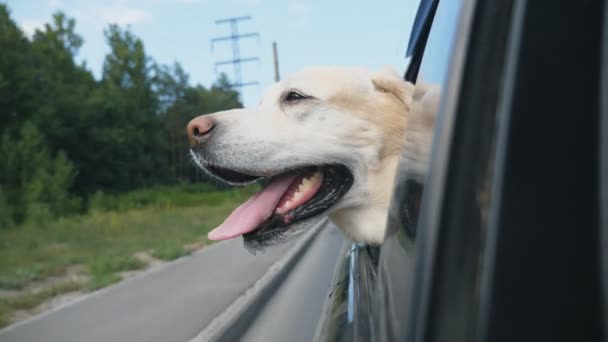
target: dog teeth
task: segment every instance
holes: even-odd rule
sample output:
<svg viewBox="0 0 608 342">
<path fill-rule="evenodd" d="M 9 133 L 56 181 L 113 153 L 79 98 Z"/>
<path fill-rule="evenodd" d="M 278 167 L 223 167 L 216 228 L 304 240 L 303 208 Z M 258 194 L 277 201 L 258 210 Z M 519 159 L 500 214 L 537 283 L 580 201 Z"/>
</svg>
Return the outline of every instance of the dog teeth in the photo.
<svg viewBox="0 0 608 342">
<path fill-rule="evenodd" d="M 316 171 L 314 174 L 308 177 L 304 178 L 303 182 L 314 183 L 318 182 L 321 177 L 321 173 L 320 171 Z"/>
<path fill-rule="evenodd" d="M 305 188 L 304 190 L 301 185 L 296 192 L 292 195 L 292 198 L 288 203 L 297 201 L 305 192 Z"/>
<path fill-rule="evenodd" d="M 322 174 L 318 171 L 313 174 L 307 177 L 302 178 L 302 179 L 295 190 L 285 202 L 278 209 L 279 212 L 285 212 L 292 209 L 300 203 L 302 199 L 313 187 L 317 187 L 322 178 Z"/>
<path fill-rule="evenodd" d="M 299 185 L 297 191 L 293 194 L 293 198 L 292 202 L 298 199 L 309 189 L 319 181 L 321 176 L 319 171 L 317 171 L 311 176 L 302 179 L 301 183 Z"/>
<path fill-rule="evenodd" d="M 300 184 L 298 188 L 298 192 L 300 192 L 310 187 L 311 183 L 311 180 L 307 179 L 309 178 L 304 178 Z"/>
</svg>

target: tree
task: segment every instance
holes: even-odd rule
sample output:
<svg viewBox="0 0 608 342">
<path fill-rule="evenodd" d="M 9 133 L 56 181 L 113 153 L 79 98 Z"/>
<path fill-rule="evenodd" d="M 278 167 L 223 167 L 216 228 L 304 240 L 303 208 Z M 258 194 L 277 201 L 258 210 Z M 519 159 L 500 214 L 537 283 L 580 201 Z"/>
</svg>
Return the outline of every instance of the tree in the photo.
<svg viewBox="0 0 608 342">
<path fill-rule="evenodd" d="M 1 209 L 12 216 L 4 221 L 22 223 L 25 219 L 45 218 L 62 215 L 80 210 L 80 205 L 78 200 L 69 195 L 69 190 L 76 174 L 74 166 L 61 151 L 54 155 L 48 150 L 41 131 L 30 121 L 24 123 L 16 137 L 12 137 L 9 132 L 5 131 L 0 142 L 0 159 L 2 163 L 0 167 L 0 189 L 5 201 L 9 197 L 11 204 L 11 210 Z"/>
<path fill-rule="evenodd" d="M 109 190 L 126 190 L 167 181 L 166 137 L 159 115 L 159 101 L 153 90 L 153 62 L 146 56 L 143 43 L 127 29 L 123 30 L 116 25 L 111 25 L 105 32 L 106 38 L 111 50 L 105 59 L 101 83 L 88 102 L 89 124 L 87 137 L 89 146 L 95 153 L 88 156 L 85 170 L 91 190 L 103 188 Z"/>
<path fill-rule="evenodd" d="M 190 120 L 198 115 L 207 114 L 219 111 L 243 107 L 238 100 L 238 93 L 232 89 L 226 75 L 222 74 L 210 91 L 199 85 L 192 87 L 188 85 L 188 76 L 177 62 L 172 69 L 166 67 L 162 69 L 159 75 L 163 85 L 161 98 L 167 99 L 162 116 L 163 122 L 169 136 L 169 169 L 173 179 L 190 180 L 197 180 L 200 176 L 191 165 L 188 153 L 188 145 L 185 127 Z"/>
<path fill-rule="evenodd" d="M 161 119 L 168 138 L 167 150 L 168 166 L 168 170 L 172 179 L 177 180 L 189 179 L 191 175 L 195 177 L 197 176 L 191 172 L 184 172 L 183 164 L 186 164 L 188 147 L 187 138 L 184 133 L 188 118 L 193 114 L 186 115 L 196 108 L 189 107 L 185 99 L 191 97 L 192 89 L 188 84 L 189 76 L 183 69 L 179 63 L 175 62 L 172 67 L 164 66 L 157 66 L 156 75 L 156 89 L 161 105 Z"/>
<path fill-rule="evenodd" d="M 10 12 L 5 4 L 0 3 L 0 52 L 0 95 L 0 127 L 3 131 L 10 129 L 16 130 L 20 122 L 24 121 L 32 111 L 32 105 L 29 100 L 34 96 L 33 82 L 34 78 L 32 67 L 30 48 L 28 40 L 23 33 L 17 26 L 10 16 Z"/>
<path fill-rule="evenodd" d="M 233 89 L 229 80 L 226 74 L 222 73 L 216 82 L 212 86 L 206 97 L 207 112 L 215 112 L 230 109 L 239 108 L 243 107 L 239 100 L 239 93 Z"/>
<path fill-rule="evenodd" d="M 85 199 L 99 189 L 108 192 L 123 191 L 155 184 L 197 179 L 195 169 L 190 166 L 185 126 L 193 116 L 240 107 L 237 94 L 224 74 L 209 90 L 200 85 L 190 86 L 187 72 L 177 62 L 170 66 L 158 65 L 146 54 L 143 42 L 129 30 L 111 24 L 104 33 L 110 50 L 104 61 L 102 79 L 96 81 L 84 63 L 79 65 L 75 59 L 84 41 L 76 32 L 76 21 L 61 12 L 53 14 L 52 20 L 28 39 L 14 22 L 6 5 L 0 4 L 0 169 L 0 225 L 19 223 L 29 218 L 63 215 L 79 208 L 79 198 Z"/>
<path fill-rule="evenodd" d="M 82 133 L 88 129 L 89 123 L 85 105 L 96 86 L 93 76 L 84 65 L 76 65 L 75 57 L 83 43 L 82 37 L 75 33 L 75 20 L 60 12 L 53 14 L 52 22 L 45 25 L 43 30 L 37 30 L 33 36 L 31 44 L 33 67 L 36 77 L 34 84 L 35 95 L 29 100 L 36 105 L 32 109 L 31 119 L 37 127 L 44 127 L 43 134 L 51 150 L 61 150 L 66 151 L 66 156 L 78 165 L 86 163 L 87 156 L 91 152 L 87 149 L 86 140 Z M 75 183 L 77 189 L 82 189 L 84 174 L 80 173 Z"/>
</svg>

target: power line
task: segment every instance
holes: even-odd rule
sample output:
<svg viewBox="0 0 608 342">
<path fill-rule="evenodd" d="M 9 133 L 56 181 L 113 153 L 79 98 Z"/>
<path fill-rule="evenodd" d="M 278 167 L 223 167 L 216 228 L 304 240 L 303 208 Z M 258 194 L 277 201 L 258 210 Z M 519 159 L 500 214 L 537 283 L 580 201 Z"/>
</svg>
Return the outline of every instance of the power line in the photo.
<svg viewBox="0 0 608 342">
<path fill-rule="evenodd" d="M 235 17 L 217 20 L 214 22 L 217 24 L 230 24 L 231 32 L 229 36 L 218 37 L 211 39 L 211 48 L 213 49 L 215 43 L 226 41 L 232 41 L 232 46 L 233 58 L 230 60 L 220 61 L 215 63 L 215 72 L 219 66 L 232 64 L 234 73 L 234 83 L 230 86 L 237 88 L 241 88 L 247 86 L 260 84 L 256 81 L 242 82 L 242 75 L 241 64 L 246 62 L 259 61 L 259 57 L 249 57 L 241 58 L 240 53 L 240 39 L 259 37 L 259 33 L 255 32 L 239 34 L 238 31 L 238 23 L 246 20 L 250 20 L 251 16 L 244 16 L 240 17 Z"/>
</svg>

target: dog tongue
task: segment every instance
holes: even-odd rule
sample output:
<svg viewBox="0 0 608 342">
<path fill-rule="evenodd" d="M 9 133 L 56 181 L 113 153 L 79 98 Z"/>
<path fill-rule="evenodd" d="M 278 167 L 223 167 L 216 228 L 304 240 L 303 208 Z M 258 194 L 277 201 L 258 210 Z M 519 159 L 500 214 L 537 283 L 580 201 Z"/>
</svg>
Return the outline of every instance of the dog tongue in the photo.
<svg viewBox="0 0 608 342">
<path fill-rule="evenodd" d="M 223 240 L 230 239 L 245 234 L 254 230 L 271 216 L 283 195 L 297 176 L 292 174 L 283 176 L 275 180 L 244 203 L 233 211 L 223 223 L 207 234 L 210 240 Z"/>
</svg>

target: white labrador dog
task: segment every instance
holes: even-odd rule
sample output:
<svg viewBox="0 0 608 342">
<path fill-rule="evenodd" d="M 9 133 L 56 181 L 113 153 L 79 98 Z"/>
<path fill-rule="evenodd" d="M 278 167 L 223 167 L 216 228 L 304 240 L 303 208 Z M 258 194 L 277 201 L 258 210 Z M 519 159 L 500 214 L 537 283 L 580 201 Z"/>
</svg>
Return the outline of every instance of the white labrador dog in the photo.
<svg viewBox="0 0 608 342">
<path fill-rule="evenodd" d="M 196 117 L 187 126 L 192 158 L 199 167 L 215 179 L 234 185 L 246 184 L 264 178 L 265 187 L 239 207 L 218 227 L 207 236 L 214 241 L 243 236 L 246 246 L 251 249 L 259 249 L 296 235 L 326 214 L 351 240 L 379 245 L 385 236 L 385 224 L 394 177 L 409 116 L 414 86 L 402 80 L 396 72 L 389 70 L 373 73 L 362 69 L 342 68 L 310 68 L 302 71 L 270 87 L 257 107 L 225 111 Z"/>
</svg>

